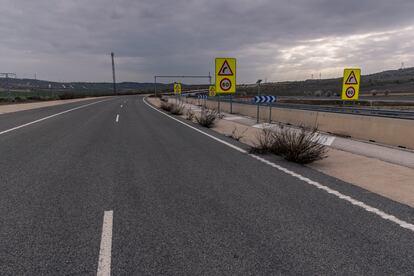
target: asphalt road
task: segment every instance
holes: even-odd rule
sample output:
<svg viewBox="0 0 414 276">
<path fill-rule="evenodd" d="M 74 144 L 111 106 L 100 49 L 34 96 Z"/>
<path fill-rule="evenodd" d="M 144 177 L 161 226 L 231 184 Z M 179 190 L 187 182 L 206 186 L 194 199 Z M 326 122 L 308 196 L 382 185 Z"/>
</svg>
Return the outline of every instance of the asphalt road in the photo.
<svg viewBox="0 0 414 276">
<path fill-rule="evenodd" d="M 273 156 L 262 156 L 267 160 L 260 160 L 231 146 L 244 146 L 205 129 L 201 130 L 229 144 L 214 139 L 166 116 L 144 104 L 141 96 L 113 98 L 55 116 L 6 132 L 6 130 L 87 104 L 83 102 L 9 114 L 0 115 L 0 275 L 93 275 L 110 270 L 112 275 L 414 275 L 414 229 L 410 229 L 414 221 L 413 209 L 322 174 L 308 168 L 285 162 Z M 327 188 L 316 188 L 315 183 Z"/>
</svg>

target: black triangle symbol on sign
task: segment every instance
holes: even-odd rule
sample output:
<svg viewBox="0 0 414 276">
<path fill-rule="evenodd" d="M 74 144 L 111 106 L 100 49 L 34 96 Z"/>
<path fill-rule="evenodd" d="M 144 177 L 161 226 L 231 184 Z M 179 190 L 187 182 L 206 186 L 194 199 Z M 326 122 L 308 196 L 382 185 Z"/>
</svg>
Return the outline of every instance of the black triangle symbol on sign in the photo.
<svg viewBox="0 0 414 276">
<path fill-rule="evenodd" d="M 233 73 L 227 61 L 228 60 L 225 60 L 221 68 L 218 73 L 219 76 L 233 76 Z"/>
<path fill-rule="evenodd" d="M 349 75 L 347 80 L 346 80 L 345 84 L 349 85 L 352 84 L 358 84 L 358 82 L 355 75 L 354 71 L 351 71 L 350 75 Z"/>
</svg>

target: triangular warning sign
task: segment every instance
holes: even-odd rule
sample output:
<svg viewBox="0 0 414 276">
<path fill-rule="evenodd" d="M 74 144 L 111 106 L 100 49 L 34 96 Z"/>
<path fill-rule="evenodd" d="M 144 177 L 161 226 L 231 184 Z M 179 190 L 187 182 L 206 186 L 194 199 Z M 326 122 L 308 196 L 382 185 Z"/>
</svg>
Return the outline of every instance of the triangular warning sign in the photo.
<svg viewBox="0 0 414 276">
<path fill-rule="evenodd" d="M 352 72 L 349 74 L 348 78 L 345 83 L 345 84 L 350 85 L 358 84 L 358 82 L 355 75 L 354 71 L 350 71 Z"/>
<path fill-rule="evenodd" d="M 227 60 L 225 60 L 221 68 L 218 73 L 219 76 L 233 76 L 233 72 L 228 63 Z"/>
</svg>

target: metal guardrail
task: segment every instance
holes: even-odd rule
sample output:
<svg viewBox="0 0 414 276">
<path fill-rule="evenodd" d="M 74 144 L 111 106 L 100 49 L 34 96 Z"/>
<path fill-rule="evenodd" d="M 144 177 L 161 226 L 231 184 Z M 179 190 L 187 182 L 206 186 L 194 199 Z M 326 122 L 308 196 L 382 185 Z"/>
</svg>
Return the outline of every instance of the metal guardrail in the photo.
<svg viewBox="0 0 414 276">
<path fill-rule="evenodd" d="M 364 108 L 360 108 L 340 106 L 324 106 L 316 105 L 300 104 L 280 103 L 276 102 L 276 103 L 259 104 L 262 106 L 270 106 L 280 108 L 294 109 L 323 112 L 336 113 L 348 114 L 355 115 L 372 116 L 392 118 L 414 120 L 414 111 L 392 110 L 386 109 Z M 225 102 L 230 102 L 249 105 L 258 105 L 247 99 L 242 100 L 235 98 L 231 99 L 227 97 L 221 97 L 220 101 Z M 209 100 L 217 101 L 216 97 L 208 97 Z"/>
</svg>

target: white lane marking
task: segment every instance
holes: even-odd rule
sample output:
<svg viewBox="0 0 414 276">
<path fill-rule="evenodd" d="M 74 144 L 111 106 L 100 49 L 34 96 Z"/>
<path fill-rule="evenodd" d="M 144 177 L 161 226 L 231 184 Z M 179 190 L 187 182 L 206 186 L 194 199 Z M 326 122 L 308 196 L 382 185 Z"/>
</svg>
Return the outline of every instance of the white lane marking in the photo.
<svg viewBox="0 0 414 276">
<path fill-rule="evenodd" d="M 123 108 L 123 105 L 121 103 L 120 107 Z"/>
<path fill-rule="evenodd" d="M 252 154 L 248 154 L 245 150 L 220 139 L 209 134 L 175 118 L 159 110 L 151 105 L 143 98 L 144 103 L 148 106 L 160 113 L 190 128 L 234 149 L 242 153 L 245 153 L 259 161 L 260 161 L 289 175 L 290 175 L 308 184 L 313 186 L 350 203 L 353 205 L 360 207 L 366 211 L 374 214 L 386 220 L 393 222 L 397 224 L 401 227 L 410 230 L 414 233 L 414 224 L 409 223 L 394 216 L 384 212 L 376 208 L 366 204 L 351 197 L 343 194 L 337 191 L 301 175 L 281 166 L 276 164 L 256 155 Z"/>
<path fill-rule="evenodd" d="M 61 112 L 33 121 L 19 126 L 8 129 L 0 132 L 0 135 L 16 130 L 33 124 L 38 123 L 45 120 L 61 115 L 79 109 L 96 104 L 102 102 L 109 100 L 110 99 L 105 99 L 107 100 L 103 100 L 91 103 L 74 108 Z"/>
<path fill-rule="evenodd" d="M 97 276 L 110 276 L 111 270 L 111 262 L 112 240 L 113 218 L 113 210 L 109 211 L 105 211 L 104 214 L 102 230 L 100 249 L 98 265 L 97 272 Z"/>
<path fill-rule="evenodd" d="M 116 119 L 116 120 L 114 121 L 119 122 L 119 114 L 117 114 Z"/>
<path fill-rule="evenodd" d="M 183 122 L 169 115 L 162 112 L 149 104 L 145 101 L 145 98 L 143 98 L 144 103 L 153 109 L 160 113 L 165 115 L 178 122 L 192 129 L 209 137 L 232 148 L 238 151 L 243 153 L 247 153 L 248 152 L 244 150 L 227 142 L 215 137 L 215 136 L 209 134 Z"/>
</svg>

